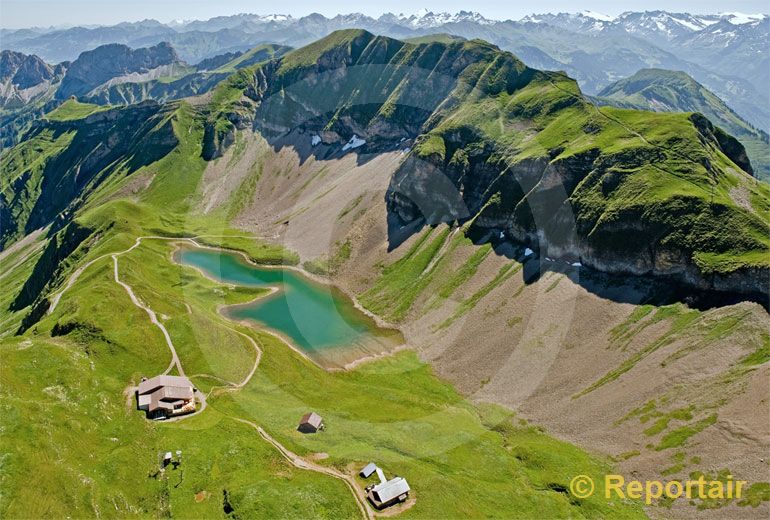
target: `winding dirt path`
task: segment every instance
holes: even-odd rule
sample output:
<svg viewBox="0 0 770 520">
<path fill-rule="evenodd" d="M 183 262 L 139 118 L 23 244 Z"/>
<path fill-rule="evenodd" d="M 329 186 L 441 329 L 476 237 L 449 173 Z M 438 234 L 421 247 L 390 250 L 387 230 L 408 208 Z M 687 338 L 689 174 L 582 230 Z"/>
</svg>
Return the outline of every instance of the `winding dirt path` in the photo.
<svg viewBox="0 0 770 520">
<path fill-rule="evenodd" d="M 261 437 L 276 448 L 286 460 L 296 467 L 300 469 L 318 472 L 344 481 L 354 495 L 357 504 L 364 518 L 368 520 L 373 519 L 375 515 L 364 494 L 353 477 L 330 467 L 323 466 L 306 460 L 289 450 L 268 434 L 265 430 L 255 423 L 245 419 L 234 417 L 229 418 L 248 425 L 257 430 Z"/>
<path fill-rule="evenodd" d="M 164 336 L 167 345 L 172 355 L 171 361 L 168 367 L 163 373 L 164 375 L 170 373 L 175 366 L 180 376 L 185 376 L 185 374 L 177 353 L 167 329 L 157 318 L 156 313 L 150 308 L 142 303 L 136 296 L 131 287 L 127 284 L 120 280 L 118 268 L 118 255 L 112 255 L 114 266 L 114 279 L 116 283 L 120 285 L 125 289 L 134 305 L 142 309 L 148 314 L 150 321 L 160 329 Z"/>
</svg>

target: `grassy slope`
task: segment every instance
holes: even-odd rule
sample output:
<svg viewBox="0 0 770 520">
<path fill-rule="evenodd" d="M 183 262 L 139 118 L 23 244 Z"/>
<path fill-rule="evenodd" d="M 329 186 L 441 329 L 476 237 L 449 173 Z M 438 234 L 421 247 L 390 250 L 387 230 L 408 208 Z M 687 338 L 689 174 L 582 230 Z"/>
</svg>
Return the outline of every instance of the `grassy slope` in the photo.
<svg viewBox="0 0 770 520">
<path fill-rule="evenodd" d="M 340 481 L 291 468 L 251 430 L 228 417 L 251 418 L 299 454 L 322 450 L 330 455 L 325 464 L 357 466 L 374 458 L 410 479 L 419 502 L 407 515 L 427 517 L 500 514 L 527 516 L 545 511 L 552 516 L 638 516 L 639 506 L 592 500 L 574 503 L 562 491 L 574 473 L 602 474 L 607 464 L 529 427 L 513 425 L 505 412 L 471 406 L 410 353 L 375 363 L 350 373 L 329 374 L 311 365 L 273 337 L 241 328 L 261 343 L 266 353 L 256 377 L 242 392 L 209 399 L 209 408 L 202 416 L 174 424 L 148 424 L 126 399 L 123 390 L 142 375 L 163 371 L 169 358 L 160 333 L 112 280 L 109 257 L 91 266 L 68 293 L 56 310 L 21 337 L 3 339 L 2 385 L 4 418 L 12 418 L 2 437 L 2 516 L 92 516 L 107 510 L 129 515 L 215 516 L 221 514 L 224 489 L 237 515 L 272 517 L 350 517 L 358 514 L 348 491 Z M 214 310 L 217 303 L 249 300 L 255 293 L 220 286 L 169 262 L 169 244 L 148 242 L 121 259 L 121 275 L 165 320 L 189 374 L 204 390 L 213 384 L 207 374 L 229 380 L 241 378 L 255 355 Z M 181 104 L 173 120 L 179 146 L 161 160 L 141 168 L 135 175 L 151 174 L 152 182 L 140 201 L 111 198 L 127 179 L 104 183 L 80 212 L 80 224 L 103 232 L 80 262 L 129 247 L 137 236 L 148 234 L 239 234 L 224 223 L 194 215 L 198 187 L 205 164 L 200 158 L 201 120 L 192 109 Z M 316 437 L 300 437 L 294 430 L 297 413 L 315 408 L 326 416 L 330 430 Z M 167 480 L 153 476 L 159 451 L 184 450 L 184 475 L 171 471 Z M 276 251 L 254 240 L 224 237 L 216 240 L 247 251 L 254 259 L 276 259 Z M 15 292 L 37 257 L 33 255 L 13 271 L 9 292 Z M 72 330 L 64 336 L 52 336 L 54 324 L 68 324 Z M 3 320 L 16 321 L 27 309 L 12 315 L 3 310 Z M 488 471 L 493 460 L 505 471 Z M 24 485 L 33 476 L 37 486 Z"/>
<path fill-rule="evenodd" d="M 227 63 L 212 71 L 210 71 L 215 73 L 232 72 L 245 67 L 252 66 L 256 64 L 279 56 L 286 53 L 290 48 L 274 44 L 264 44 L 255 47 L 249 50 Z"/>
<path fill-rule="evenodd" d="M 500 154 L 492 159 L 510 165 L 531 158 L 543 157 L 553 150 L 559 151 L 552 163 L 563 161 L 597 150 L 605 165 L 579 181 L 569 193 L 578 226 L 578 233 L 597 246 L 623 251 L 624 239 L 611 231 L 614 223 L 641 221 L 649 224 L 644 240 L 654 241 L 659 229 L 668 229 L 669 235 L 661 245 L 689 252 L 702 272 L 728 272 L 745 267 L 770 265 L 770 230 L 764 200 L 770 200 L 770 188 L 747 177 L 717 148 L 702 145 L 700 134 L 687 114 L 653 113 L 607 107 L 595 109 L 581 98 L 575 82 L 559 75 L 534 80 L 524 89 L 511 93 L 504 91 L 467 102 L 451 112 L 417 144 L 416 152 L 426 157 L 443 149 L 443 161 L 449 163 L 460 148 L 446 152 L 446 139 L 461 130 L 469 130 L 496 144 Z M 529 130 L 521 131 L 499 123 L 508 114 L 520 114 L 529 118 Z M 746 189 L 753 204 L 747 208 L 734 199 L 732 189 Z M 504 194 L 495 211 L 518 203 L 518 199 L 506 202 Z M 467 154 L 477 145 L 477 141 L 468 145 Z M 654 163 L 645 157 L 655 157 Z"/>
<path fill-rule="evenodd" d="M 195 158 L 195 149 L 172 149 L 178 144 L 173 129 L 182 119 L 191 117 L 193 109 L 184 103 L 114 108 L 110 109 L 68 101 L 51 114 L 57 115 L 47 124 L 42 124 L 33 129 L 22 143 L 5 153 L 0 160 L 0 188 L 5 204 L 0 213 L 3 217 L 2 245 L 6 246 L 24 234 L 57 218 L 63 221 L 102 189 L 108 190 L 123 181 L 128 173 L 152 174 L 155 166 L 144 168 L 151 163 L 167 164 L 170 160 L 159 161 L 163 156 L 177 157 L 186 165 L 188 158 Z M 104 110 L 108 112 L 104 117 L 90 118 L 86 116 Z"/>
<path fill-rule="evenodd" d="M 685 73 L 658 69 L 643 69 L 632 76 L 608 86 L 598 94 L 596 100 L 600 103 L 654 111 L 700 112 L 717 125 L 738 138 L 745 146 L 753 167 L 758 178 L 770 179 L 770 146 L 767 134 L 758 130 L 741 118 L 718 97 Z"/>
<path fill-rule="evenodd" d="M 47 114 L 46 118 L 52 121 L 69 121 L 83 118 L 93 113 L 100 111 L 109 109 L 110 107 L 87 103 L 82 103 L 73 99 L 69 99 L 52 111 Z"/>
<path fill-rule="evenodd" d="M 24 236 L 26 220 L 33 210 L 41 192 L 42 177 L 46 168 L 48 161 L 60 154 L 70 145 L 74 137 L 74 132 L 56 132 L 52 129 L 47 129 L 37 134 L 33 139 L 26 140 L 11 149 L 3 155 L 1 162 L 3 174 L 0 178 L 0 196 L 4 205 L 13 221 L 2 221 L 3 228 L 0 232 L 3 241 Z M 18 188 L 18 184 L 24 175 L 33 181 L 29 183 L 30 188 L 20 193 Z"/>
</svg>

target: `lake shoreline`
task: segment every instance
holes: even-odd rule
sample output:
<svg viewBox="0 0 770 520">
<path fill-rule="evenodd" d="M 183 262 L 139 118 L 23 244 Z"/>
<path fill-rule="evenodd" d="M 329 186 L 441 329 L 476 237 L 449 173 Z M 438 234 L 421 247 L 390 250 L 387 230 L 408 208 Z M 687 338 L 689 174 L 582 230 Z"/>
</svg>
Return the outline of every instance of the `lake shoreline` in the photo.
<svg viewBox="0 0 770 520">
<path fill-rule="evenodd" d="M 393 341 L 393 346 L 389 348 L 377 349 L 373 353 L 366 352 L 366 342 L 357 346 L 356 350 L 364 350 L 363 355 L 342 356 L 338 362 L 334 356 L 326 356 L 329 362 L 324 362 L 324 356 L 315 357 L 294 343 L 293 339 L 281 331 L 253 318 L 232 316 L 231 311 L 249 306 L 279 294 L 284 289 L 267 283 L 260 287 L 268 292 L 246 302 L 231 304 L 218 304 L 216 308 L 218 314 L 232 322 L 271 334 L 304 358 L 319 367 L 330 372 L 352 370 L 364 364 L 391 356 L 410 348 L 406 342 L 402 331 L 364 308 L 356 298 L 335 285 L 330 281 L 296 266 L 261 264 L 255 261 L 244 251 L 200 243 L 192 238 L 180 238 L 179 241 L 172 242 L 173 248 L 169 256 L 172 263 L 193 269 L 206 278 L 216 283 L 230 287 L 251 287 L 247 284 L 239 284 L 217 278 L 198 266 L 183 262 L 178 255 L 187 246 L 188 250 L 200 249 L 229 254 L 243 259 L 247 266 L 260 269 L 279 270 L 289 269 L 314 284 L 329 288 L 345 297 L 354 309 L 373 322 L 375 326 L 372 335 L 387 342 Z M 341 352 L 354 350 L 352 345 L 335 345 L 316 352 Z"/>
</svg>

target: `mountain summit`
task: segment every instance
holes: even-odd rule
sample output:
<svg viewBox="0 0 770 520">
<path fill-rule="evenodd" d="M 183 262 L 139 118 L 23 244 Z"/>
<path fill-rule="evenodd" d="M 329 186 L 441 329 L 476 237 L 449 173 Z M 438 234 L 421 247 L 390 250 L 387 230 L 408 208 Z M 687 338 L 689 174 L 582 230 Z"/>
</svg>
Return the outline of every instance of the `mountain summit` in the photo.
<svg viewBox="0 0 770 520">
<path fill-rule="evenodd" d="M 152 47 L 136 49 L 132 49 L 125 45 L 117 44 L 104 45 L 92 51 L 84 52 L 71 64 L 63 81 L 57 93 L 57 98 L 64 99 L 71 96 L 78 96 L 87 95 L 95 88 L 109 81 L 114 82 L 131 79 L 135 81 L 149 79 L 153 77 L 168 76 L 173 75 L 173 69 L 184 66 L 172 46 L 164 41 Z"/>
</svg>

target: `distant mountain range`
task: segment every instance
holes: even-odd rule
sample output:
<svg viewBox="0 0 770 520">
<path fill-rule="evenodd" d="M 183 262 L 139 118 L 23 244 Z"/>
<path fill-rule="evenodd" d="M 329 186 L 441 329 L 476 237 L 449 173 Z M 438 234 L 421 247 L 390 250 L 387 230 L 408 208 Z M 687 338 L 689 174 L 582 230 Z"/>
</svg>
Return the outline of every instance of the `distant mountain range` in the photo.
<svg viewBox="0 0 770 520">
<path fill-rule="evenodd" d="M 165 24 L 154 20 L 118 24 L 113 26 L 6 30 L 0 32 L 3 48 L 36 55 L 50 63 L 74 60 L 84 51 L 109 43 L 118 43 L 138 48 L 169 41 L 184 62 L 193 63 L 229 52 L 245 51 L 265 41 L 299 48 L 338 29 L 361 28 L 379 34 L 405 39 L 441 32 L 464 37 L 484 39 L 514 53 L 531 66 L 548 70 L 563 70 L 577 79 L 585 93 L 595 94 L 611 83 L 633 74 L 644 67 L 684 71 L 718 95 L 745 119 L 765 131 L 770 130 L 770 100 L 766 94 L 770 85 L 770 59 L 768 55 L 770 20 L 767 15 L 748 15 L 737 13 L 705 15 L 659 11 L 627 12 L 615 18 L 590 12 L 528 15 L 520 20 L 490 20 L 475 12 L 437 13 L 423 11 L 412 16 L 388 14 L 375 18 L 355 13 L 327 17 L 317 14 L 296 18 L 289 15 L 268 15 L 244 14 L 216 17 L 208 20 L 178 21 Z"/>
<path fill-rule="evenodd" d="M 16 142 L 19 134 L 32 122 L 71 96 L 90 103 L 121 105 L 135 103 L 150 99 L 161 102 L 206 93 L 234 71 L 285 53 L 290 47 L 271 44 L 259 45 L 245 52 L 230 52 L 203 61 L 194 67 L 181 60 L 173 47 L 165 41 L 151 47 L 134 49 L 122 44 L 107 44 L 85 52 L 72 62 L 66 61 L 54 66 L 47 64 L 40 57 L 7 50 L 0 52 L 0 146 L 10 146 Z"/>
</svg>

